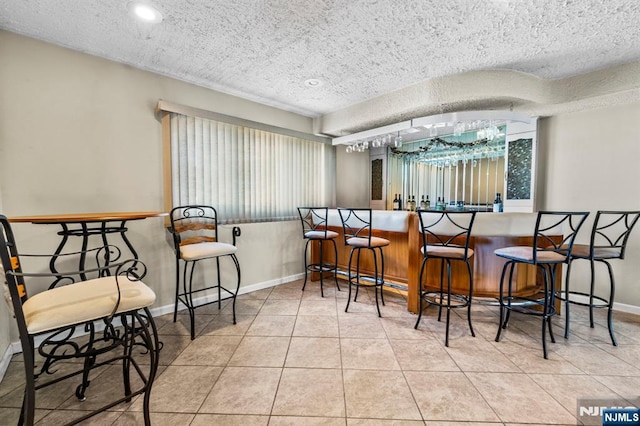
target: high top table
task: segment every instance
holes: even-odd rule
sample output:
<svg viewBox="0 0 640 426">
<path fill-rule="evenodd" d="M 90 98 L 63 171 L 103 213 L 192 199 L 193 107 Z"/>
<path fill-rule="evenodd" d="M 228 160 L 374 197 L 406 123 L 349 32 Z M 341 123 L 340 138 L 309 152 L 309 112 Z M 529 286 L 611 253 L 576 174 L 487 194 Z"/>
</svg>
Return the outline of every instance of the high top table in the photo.
<svg viewBox="0 0 640 426">
<path fill-rule="evenodd" d="M 126 236 L 126 221 L 141 220 L 152 217 L 159 217 L 168 216 L 167 212 L 147 211 L 139 212 L 112 212 L 44 215 L 10 217 L 8 221 L 15 223 L 52 224 L 61 226 L 62 230 L 57 233 L 62 239 L 51 258 L 49 264 L 51 272 L 57 275 L 58 271 L 55 265 L 70 237 L 82 237 L 82 248 L 79 254 L 79 271 L 84 271 L 89 238 L 95 235 L 100 236 L 103 250 L 102 255 L 106 266 L 111 261 L 110 245 L 107 238 L 108 234 L 119 234 L 134 259 L 138 260 L 138 254 L 129 240 Z M 63 278 L 59 276 L 49 287 L 53 287 Z M 87 279 L 85 273 L 79 274 L 83 280 Z"/>
</svg>

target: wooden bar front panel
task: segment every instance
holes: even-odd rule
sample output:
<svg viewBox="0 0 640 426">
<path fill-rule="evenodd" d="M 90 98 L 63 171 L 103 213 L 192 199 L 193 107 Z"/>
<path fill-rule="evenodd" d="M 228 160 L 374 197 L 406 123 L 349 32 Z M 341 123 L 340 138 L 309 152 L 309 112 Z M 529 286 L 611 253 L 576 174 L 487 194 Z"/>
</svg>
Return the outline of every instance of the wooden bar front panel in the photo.
<svg viewBox="0 0 640 426">
<path fill-rule="evenodd" d="M 419 218 L 415 213 L 409 216 L 409 233 L 374 230 L 374 236 L 388 239 L 391 243 L 383 248 L 385 267 L 385 281 L 407 286 L 408 310 L 417 314 L 419 305 L 418 292 L 419 272 L 423 257 L 420 251 L 422 240 L 418 227 Z M 495 249 L 512 246 L 531 246 L 533 236 L 471 236 L 470 246 L 474 251 L 472 270 L 474 278 L 474 297 L 498 298 L 500 277 L 505 260 L 495 255 Z M 514 280 L 516 284 L 514 290 L 517 295 L 531 295 L 539 292 L 542 286 L 542 278 L 534 266 L 528 265 L 517 265 Z M 468 293 L 469 281 L 466 266 L 463 262 L 455 261 L 452 265 L 453 292 Z M 351 248 L 344 243 L 343 229 L 339 227 L 328 227 L 340 235 L 336 240 L 338 255 L 337 265 L 339 269 L 347 272 Z M 440 273 L 440 261 L 429 259 L 422 282 L 430 287 L 439 287 Z M 360 268 L 362 274 L 373 275 L 374 269 L 373 259 L 369 250 L 362 250 Z M 324 262 L 333 262 L 334 255 L 332 244 L 324 244 Z M 318 262 L 319 258 L 318 247 L 314 243 L 311 250 L 312 262 Z M 556 287 L 561 288 L 561 269 L 557 273 Z M 319 277 L 315 273 L 311 278 L 315 280 Z M 356 258 L 354 254 L 353 267 L 355 268 Z"/>
<path fill-rule="evenodd" d="M 374 236 L 386 239 L 390 241 L 389 245 L 383 248 L 384 256 L 384 267 L 385 281 L 393 282 L 407 285 L 407 276 L 409 249 L 407 242 L 407 233 L 391 232 L 378 230 L 374 230 Z M 351 248 L 345 245 L 342 228 L 330 226 L 327 228 L 340 234 L 335 240 L 338 252 L 338 260 L 337 264 L 339 269 L 347 271 L 349 263 L 349 259 Z M 373 275 L 374 271 L 374 264 L 373 257 L 370 250 L 361 250 L 360 269 L 362 274 L 369 275 Z M 333 263 L 334 254 L 332 244 L 323 244 L 324 262 Z M 318 245 L 314 244 L 311 250 L 312 254 L 312 260 L 314 263 L 319 262 L 318 249 Z M 353 267 L 355 271 L 355 263 L 357 259 L 357 254 L 354 254 Z M 311 279 L 318 280 L 318 274 L 313 274 Z"/>
</svg>

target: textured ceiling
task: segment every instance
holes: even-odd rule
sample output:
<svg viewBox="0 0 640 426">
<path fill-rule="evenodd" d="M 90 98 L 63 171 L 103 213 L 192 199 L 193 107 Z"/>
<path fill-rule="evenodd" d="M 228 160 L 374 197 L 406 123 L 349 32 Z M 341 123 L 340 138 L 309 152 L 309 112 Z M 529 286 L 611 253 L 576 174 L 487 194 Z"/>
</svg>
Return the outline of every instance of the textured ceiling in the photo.
<svg viewBox="0 0 640 426">
<path fill-rule="evenodd" d="M 481 70 L 514 70 L 545 79 L 558 79 L 640 60 L 640 2 L 636 0 L 413 0 L 200 0 L 149 0 L 163 13 L 164 21 L 157 25 L 136 23 L 128 13 L 128 0 L 1 0 L 0 5 L 0 28 L 200 85 L 310 116 L 327 114 L 428 80 Z M 324 84 L 311 89 L 303 84 L 309 78 L 319 78 Z"/>
</svg>

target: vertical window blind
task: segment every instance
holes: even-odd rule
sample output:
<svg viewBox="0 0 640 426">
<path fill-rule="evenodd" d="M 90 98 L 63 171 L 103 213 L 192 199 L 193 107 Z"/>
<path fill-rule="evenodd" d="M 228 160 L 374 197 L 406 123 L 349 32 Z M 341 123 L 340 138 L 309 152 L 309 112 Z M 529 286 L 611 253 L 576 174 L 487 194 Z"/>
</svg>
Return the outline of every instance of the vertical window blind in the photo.
<svg viewBox="0 0 640 426">
<path fill-rule="evenodd" d="M 233 223 L 297 219 L 297 206 L 331 206 L 335 199 L 335 150 L 331 145 L 228 123 L 174 113 L 170 113 L 172 188 L 173 205 L 203 204 L 215 206 L 221 223 Z"/>
</svg>

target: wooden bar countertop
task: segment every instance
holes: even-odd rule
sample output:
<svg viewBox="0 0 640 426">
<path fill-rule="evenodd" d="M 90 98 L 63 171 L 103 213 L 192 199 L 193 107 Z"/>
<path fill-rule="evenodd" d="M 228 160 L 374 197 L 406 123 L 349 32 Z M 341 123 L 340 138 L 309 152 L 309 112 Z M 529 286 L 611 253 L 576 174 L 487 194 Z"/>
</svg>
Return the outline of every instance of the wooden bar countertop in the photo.
<svg viewBox="0 0 640 426">
<path fill-rule="evenodd" d="M 135 220 L 153 217 L 160 217 L 169 215 L 165 212 L 153 211 L 135 211 L 131 212 L 109 212 L 87 213 L 72 213 L 25 216 L 16 216 L 7 218 L 9 221 L 15 223 L 27 223 L 42 224 L 65 223 L 99 222 L 110 221 Z"/>
</svg>

